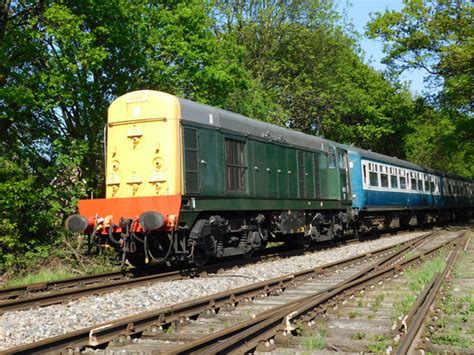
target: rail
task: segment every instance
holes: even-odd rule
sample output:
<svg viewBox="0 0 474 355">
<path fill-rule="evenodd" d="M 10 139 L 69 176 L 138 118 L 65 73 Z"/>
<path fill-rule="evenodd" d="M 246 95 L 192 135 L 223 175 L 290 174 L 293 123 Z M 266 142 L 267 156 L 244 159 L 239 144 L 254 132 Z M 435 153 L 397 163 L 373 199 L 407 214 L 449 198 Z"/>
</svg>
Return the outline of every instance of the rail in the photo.
<svg viewBox="0 0 474 355">
<path fill-rule="evenodd" d="M 196 316 L 204 312 L 255 297 L 259 295 L 272 293 L 286 288 L 302 280 L 313 277 L 320 273 L 336 267 L 340 267 L 354 262 L 354 261 L 390 253 L 387 257 L 383 258 L 377 265 L 382 266 L 400 254 L 402 249 L 406 251 L 430 237 L 434 233 L 430 232 L 402 244 L 383 248 L 367 253 L 296 273 L 261 282 L 251 285 L 227 291 L 190 301 L 133 316 L 126 317 L 119 320 L 102 324 L 97 326 L 85 328 L 77 331 L 14 348 L 8 350 L 9 353 L 28 353 L 59 352 L 77 347 L 88 346 L 97 346 L 121 337 L 125 337 L 150 329 L 156 328 L 184 318 Z M 267 315 L 267 319 L 274 319 L 270 311 Z M 367 269 L 360 276 L 372 272 Z M 372 271 L 378 268 L 370 266 Z"/>
</svg>

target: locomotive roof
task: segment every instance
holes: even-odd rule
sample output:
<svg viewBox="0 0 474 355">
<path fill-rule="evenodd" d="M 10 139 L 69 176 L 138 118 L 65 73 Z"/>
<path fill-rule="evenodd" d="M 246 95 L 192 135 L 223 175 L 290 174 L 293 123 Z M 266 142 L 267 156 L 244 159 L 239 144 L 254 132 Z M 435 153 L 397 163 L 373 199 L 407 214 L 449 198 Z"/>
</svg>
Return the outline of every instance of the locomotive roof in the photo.
<svg viewBox="0 0 474 355">
<path fill-rule="evenodd" d="M 326 139 L 275 125 L 270 123 L 249 118 L 245 116 L 221 109 L 180 98 L 178 98 L 181 106 L 181 120 L 189 122 L 204 125 L 245 135 L 254 137 L 260 140 L 269 141 L 282 144 L 288 144 L 314 150 L 327 151 L 329 145 L 334 147 L 335 143 Z"/>
<path fill-rule="evenodd" d="M 442 172 L 404 160 L 348 145 L 342 144 L 320 137 L 307 134 L 262 121 L 254 119 L 222 109 L 184 99 L 177 97 L 181 107 L 181 119 L 186 122 L 196 123 L 249 136 L 266 141 L 271 141 L 282 144 L 288 144 L 314 150 L 327 151 L 329 146 L 335 146 L 350 151 L 356 152 L 365 158 L 387 163 L 407 168 L 457 179 L 468 181 L 472 181 L 471 179 L 454 174 Z"/>
<path fill-rule="evenodd" d="M 314 150 L 327 151 L 329 146 L 333 146 L 358 153 L 365 158 L 387 163 L 411 169 L 467 181 L 471 181 L 470 179 L 453 174 L 445 173 L 404 160 L 363 149 L 349 145 L 342 144 L 328 140 L 324 138 L 307 134 L 262 121 L 254 119 L 222 109 L 184 99 L 177 97 L 181 107 L 181 120 L 189 122 L 196 123 L 253 137 L 265 141 L 271 141 L 282 144 L 288 144 Z"/>
</svg>

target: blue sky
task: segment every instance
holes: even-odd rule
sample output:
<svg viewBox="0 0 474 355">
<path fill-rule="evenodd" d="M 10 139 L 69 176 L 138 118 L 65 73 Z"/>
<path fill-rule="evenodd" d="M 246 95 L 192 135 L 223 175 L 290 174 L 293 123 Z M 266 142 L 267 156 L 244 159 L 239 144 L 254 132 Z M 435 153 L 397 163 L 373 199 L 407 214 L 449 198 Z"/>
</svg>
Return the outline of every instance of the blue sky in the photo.
<svg viewBox="0 0 474 355">
<path fill-rule="evenodd" d="M 356 30 L 362 34 L 365 32 L 365 26 L 370 20 L 370 13 L 383 12 L 387 9 L 392 10 L 400 10 L 404 7 L 402 0 L 351 0 L 348 8 L 346 0 L 338 0 L 338 10 L 342 11 L 347 8 L 349 18 L 351 18 Z M 370 62 L 373 67 L 381 71 L 386 67 L 380 62 L 383 57 L 383 45 L 381 41 L 368 39 L 364 36 L 360 43 L 361 47 L 365 51 L 366 62 Z M 411 81 L 410 88 L 413 93 L 421 94 L 425 86 L 423 82 L 424 73 L 419 70 L 415 71 L 405 72 L 401 78 L 404 81 Z"/>
</svg>

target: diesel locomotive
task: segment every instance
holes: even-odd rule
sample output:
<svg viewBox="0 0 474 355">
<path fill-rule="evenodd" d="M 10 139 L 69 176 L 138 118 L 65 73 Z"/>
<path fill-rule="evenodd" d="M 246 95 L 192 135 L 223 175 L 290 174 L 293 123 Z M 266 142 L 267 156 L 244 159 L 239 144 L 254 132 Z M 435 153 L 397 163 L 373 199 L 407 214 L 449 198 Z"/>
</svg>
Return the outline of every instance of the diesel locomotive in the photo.
<svg viewBox="0 0 474 355">
<path fill-rule="evenodd" d="M 433 223 L 470 216 L 474 200 L 474 185 L 472 180 L 435 171 L 409 162 L 334 142 L 260 121 L 157 91 L 144 90 L 129 93 L 116 99 L 109 108 L 105 135 L 106 197 L 102 199 L 81 200 L 78 205 L 79 213 L 66 219 L 66 227 L 73 232 L 86 233 L 95 244 L 112 246 L 133 265 L 142 267 L 148 264 L 189 262 L 199 266 L 205 264 L 210 257 L 218 258 L 235 255 L 247 257 L 264 248 L 269 241 L 282 241 L 306 247 L 312 243 L 340 237 L 346 229 L 364 231 Z"/>
</svg>

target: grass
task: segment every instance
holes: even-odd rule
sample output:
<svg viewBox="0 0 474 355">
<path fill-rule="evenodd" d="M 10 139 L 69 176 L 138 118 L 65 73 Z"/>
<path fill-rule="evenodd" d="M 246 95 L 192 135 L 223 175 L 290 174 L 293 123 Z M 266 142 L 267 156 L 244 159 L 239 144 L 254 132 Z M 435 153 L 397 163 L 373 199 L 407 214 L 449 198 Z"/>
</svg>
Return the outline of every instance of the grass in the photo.
<svg viewBox="0 0 474 355">
<path fill-rule="evenodd" d="M 370 338 L 371 342 L 372 341 L 382 342 L 386 340 L 387 340 L 385 336 L 383 335 L 375 335 Z"/>
<path fill-rule="evenodd" d="M 393 306 L 393 319 L 397 319 L 401 316 L 407 314 L 411 307 L 414 303 L 416 300 L 416 296 L 414 295 L 408 295 L 404 297 L 399 301 L 395 302 Z"/>
<path fill-rule="evenodd" d="M 365 338 L 366 337 L 366 333 L 362 332 L 357 332 L 355 333 L 351 336 L 352 341 L 353 340 L 361 340 Z"/>
<path fill-rule="evenodd" d="M 386 349 L 387 349 L 391 342 L 387 340 L 385 336 L 383 335 L 375 335 L 370 338 L 371 341 L 376 342 L 369 345 L 368 346 L 368 350 L 373 353 L 380 354 L 386 353 Z"/>
<path fill-rule="evenodd" d="M 432 280 L 436 273 L 444 269 L 446 264 L 444 254 L 442 253 L 433 260 L 428 261 L 418 268 L 412 268 L 408 270 L 404 274 L 408 282 L 409 289 L 415 293 L 421 292 Z M 413 294 L 408 294 L 399 301 L 394 303 L 393 318 L 397 319 L 408 312 L 416 300 L 416 296 Z"/>
<path fill-rule="evenodd" d="M 380 309 L 382 302 L 384 299 L 384 294 L 378 294 L 375 299 L 373 304 L 371 306 L 371 310 L 375 313 Z"/>
<path fill-rule="evenodd" d="M 360 317 L 362 315 L 360 311 L 355 310 L 351 310 L 349 313 L 349 317 L 350 319 L 354 319 Z"/>
<path fill-rule="evenodd" d="M 463 336 L 456 331 L 449 331 L 451 332 L 432 334 L 431 337 L 431 341 L 436 344 L 452 346 L 460 347 L 466 349 L 472 347 L 474 344 L 469 338 Z"/>
<path fill-rule="evenodd" d="M 371 353 L 380 354 L 381 354 L 385 353 L 388 346 L 385 342 L 379 342 L 372 344 L 368 345 L 368 348 Z"/>
<path fill-rule="evenodd" d="M 326 344 L 326 339 L 325 335 L 319 333 L 315 333 L 315 334 L 303 338 L 303 340 L 301 344 L 303 348 L 304 349 L 310 351 L 321 350 L 325 348 Z"/>
<path fill-rule="evenodd" d="M 27 275 L 12 279 L 6 283 L 5 287 L 10 287 L 31 284 L 45 282 L 56 281 L 64 279 L 71 278 L 78 275 L 70 271 L 64 270 L 45 270 L 37 273 L 32 273 Z"/>
<path fill-rule="evenodd" d="M 471 293 L 458 296 L 450 291 L 437 303 L 442 312 L 442 316 L 436 322 L 437 329 L 430 331 L 430 337 L 432 342 L 436 344 L 455 347 L 463 349 L 472 348 L 474 344 L 472 337 L 474 333 L 474 327 L 466 325 L 471 319 L 474 312 L 474 297 Z M 466 266 L 469 260 L 464 253 L 456 266 L 455 278 L 473 277 L 472 273 Z"/>
<path fill-rule="evenodd" d="M 442 253 L 434 259 L 429 261 L 424 264 L 419 268 L 406 270 L 406 276 L 408 280 L 409 289 L 415 292 L 419 292 L 423 290 L 425 286 L 429 284 L 432 280 L 435 274 L 443 270 L 446 265 L 444 252 Z"/>
<path fill-rule="evenodd" d="M 76 277 L 80 275 L 85 275 L 106 272 L 120 269 L 120 268 L 111 264 L 105 260 L 100 261 L 97 257 L 96 261 L 81 267 L 74 268 L 74 267 L 62 265 L 61 263 L 57 263 L 54 265 L 46 265 L 39 267 L 39 271 L 31 272 L 11 278 L 1 287 L 9 287 L 56 281 Z"/>
<path fill-rule="evenodd" d="M 326 344 L 326 339 L 328 332 L 328 328 L 326 322 L 320 321 L 322 322 L 318 322 L 317 327 L 313 330 L 306 336 L 302 340 L 301 345 L 304 350 L 311 351 L 321 350 L 325 348 Z M 298 335 L 302 333 L 302 329 L 299 329 Z"/>
</svg>

